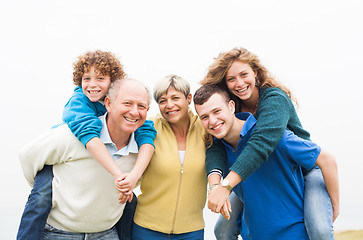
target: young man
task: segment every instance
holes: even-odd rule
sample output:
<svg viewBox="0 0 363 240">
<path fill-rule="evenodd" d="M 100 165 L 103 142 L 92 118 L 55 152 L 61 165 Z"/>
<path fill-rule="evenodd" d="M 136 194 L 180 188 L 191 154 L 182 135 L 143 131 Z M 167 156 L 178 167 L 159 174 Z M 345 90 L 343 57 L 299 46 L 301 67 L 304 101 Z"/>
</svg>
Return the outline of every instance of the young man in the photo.
<svg viewBox="0 0 363 240">
<path fill-rule="evenodd" d="M 328 193 L 339 194 L 337 170 L 335 159 L 325 152 L 321 152 L 320 147 L 313 143 L 299 138 L 290 131 L 286 131 L 282 139 L 267 161 L 253 174 L 243 182 L 241 178 L 236 172 L 230 171 L 220 184 L 220 174 L 211 174 L 208 178 L 210 189 L 208 200 L 208 207 L 214 212 L 220 212 L 228 219 L 230 210 L 228 197 L 232 189 L 244 203 L 244 207 L 242 215 L 241 233 L 243 240 L 252 239 L 309 239 L 305 229 L 303 212 L 304 184 L 301 167 L 311 169 L 315 164 L 319 166 L 323 174 Z M 225 145 L 227 156 L 227 166 L 230 167 L 244 148 L 257 121 L 251 113 L 240 113 L 234 115 L 235 107 L 234 102 L 230 100 L 228 94 L 217 86 L 213 85 L 204 85 L 195 92 L 194 99 L 195 108 L 207 133 L 211 134 Z"/>
<path fill-rule="evenodd" d="M 45 165 L 53 165 L 54 178 L 52 183 L 53 191 L 53 205 L 48 217 L 42 239 L 119 239 L 114 226 L 122 216 L 125 204 L 119 204 L 119 194 L 114 185 L 114 178 L 97 162 L 72 133 L 66 124 L 62 125 L 49 131 L 33 141 L 20 152 L 20 159 L 25 177 L 32 186 L 36 175 Z M 136 160 L 138 151 L 137 143 L 134 138 L 134 131 L 140 127 L 145 121 L 149 107 L 150 96 L 146 88 L 137 81 L 129 79 L 119 79 L 112 83 L 105 99 L 106 114 L 100 117 L 102 124 L 100 138 L 116 163 L 124 173 L 129 173 L 135 166 L 143 172 L 148 165 L 137 166 Z"/>
</svg>

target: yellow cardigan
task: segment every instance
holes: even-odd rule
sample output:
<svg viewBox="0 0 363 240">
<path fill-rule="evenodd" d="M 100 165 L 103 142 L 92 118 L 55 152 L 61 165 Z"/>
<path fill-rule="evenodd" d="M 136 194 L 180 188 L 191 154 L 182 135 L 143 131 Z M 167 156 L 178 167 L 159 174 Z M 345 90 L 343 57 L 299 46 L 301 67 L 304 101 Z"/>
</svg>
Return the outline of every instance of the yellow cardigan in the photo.
<svg viewBox="0 0 363 240">
<path fill-rule="evenodd" d="M 185 159 L 182 167 L 179 157 L 178 148 L 175 136 L 168 122 L 158 113 L 154 121 L 154 126 L 157 131 L 157 135 L 154 142 L 155 146 L 155 152 L 145 172 L 141 181 L 141 193 L 139 197 L 135 214 L 134 222 L 142 227 L 168 234 L 171 233 L 178 234 L 200 230 L 204 228 L 203 210 L 206 200 L 206 195 L 207 181 L 205 167 L 205 145 L 202 139 L 204 130 L 198 117 L 189 111 L 190 125 L 187 137 Z"/>
</svg>

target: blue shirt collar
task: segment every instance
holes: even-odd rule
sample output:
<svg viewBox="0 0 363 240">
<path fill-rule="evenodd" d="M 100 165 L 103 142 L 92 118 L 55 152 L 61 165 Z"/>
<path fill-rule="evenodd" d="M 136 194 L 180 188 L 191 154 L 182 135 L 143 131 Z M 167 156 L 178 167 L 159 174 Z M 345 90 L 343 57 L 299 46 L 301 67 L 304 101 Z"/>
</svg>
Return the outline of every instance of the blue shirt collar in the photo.
<svg viewBox="0 0 363 240">
<path fill-rule="evenodd" d="M 106 120 L 107 113 L 99 117 L 102 122 L 102 127 L 101 131 L 100 136 L 101 141 L 105 144 L 108 149 L 111 155 L 113 154 L 121 156 L 129 155 L 129 153 L 138 153 L 138 146 L 135 140 L 134 133 L 131 134 L 129 142 L 126 146 L 119 150 L 117 150 L 116 146 L 112 141 L 110 137 L 107 125 Z M 112 146 L 114 152 L 110 152 L 110 148 L 106 145 L 111 146 Z"/>
<path fill-rule="evenodd" d="M 245 135 L 246 137 L 247 133 L 251 131 L 254 127 L 257 122 L 257 121 L 253 115 L 251 113 L 247 112 L 239 112 L 241 113 L 236 113 L 235 116 L 239 119 L 245 121 L 245 122 L 241 130 L 240 134 L 241 140 Z M 223 140 L 225 139 L 219 139 L 227 146 L 229 146 L 229 143 L 225 141 Z"/>
<path fill-rule="evenodd" d="M 238 119 L 242 120 L 246 121 L 245 122 L 240 133 L 241 138 L 243 137 L 256 125 L 257 121 L 253 115 L 251 113 L 247 112 L 242 112 L 235 114 Z"/>
</svg>

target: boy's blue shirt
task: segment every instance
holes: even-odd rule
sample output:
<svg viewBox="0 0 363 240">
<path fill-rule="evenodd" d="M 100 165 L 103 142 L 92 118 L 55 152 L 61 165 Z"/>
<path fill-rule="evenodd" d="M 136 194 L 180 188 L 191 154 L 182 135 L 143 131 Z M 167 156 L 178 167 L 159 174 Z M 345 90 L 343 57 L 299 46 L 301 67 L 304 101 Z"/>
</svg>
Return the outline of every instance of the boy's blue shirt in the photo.
<svg viewBox="0 0 363 240">
<path fill-rule="evenodd" d="M 266 162 L 243 182 L 234 187 L 233 190 L 244 203 L 241 234 L 243 239 L 309 239 L 305 229 L 303 213 L 304 181 L 301 169 L 301 165 L 309 170 L 313 167 L 320 152 L 320 147 L 309 141 L 299 138 L 290 131 L 286 131 L 282 139 L 277 146 Z M 257 121 L 251 113 L 239 113 L 235 115 L 240 119 L 246 121 L 240 133 L 241 138 L 238 143 L 236 150 L 222 139 L 215 139 L 215 141 L 221 141 L 226 147 L 228 167 L 231 167 L 245 147 L 254 128 Z"/>
<path fill-rule="evenodd" d="M 88 98 L 83 92 L 81 87 L 77 86 L 74 91 L 72 96 L 67 103 L 64 108 L 62 119 L 68 126 L 72 132 L 82 143 L 85 146 L 92 138 L 97 137 L 99 138 L 102 127 L 102 121 L 98 118 L 103 115 L 107 112 L 105 105 L 100 102 L 91 102 Z M 156 136 L 156 131 L 153 126 L 153 122 L 147 119 L 144 124 L 139 128 L 135 132 L 135 139 L 139 147 L 144 144 L 151 144 L 154 146 L 153 142 Z"/>
</svg>

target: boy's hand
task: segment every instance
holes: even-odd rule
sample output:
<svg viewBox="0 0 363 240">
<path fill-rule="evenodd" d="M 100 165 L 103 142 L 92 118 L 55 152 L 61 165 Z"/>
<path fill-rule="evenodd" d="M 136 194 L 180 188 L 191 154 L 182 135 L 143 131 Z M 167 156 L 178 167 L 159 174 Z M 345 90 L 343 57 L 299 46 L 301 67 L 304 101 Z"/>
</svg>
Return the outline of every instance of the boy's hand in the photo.
<svg viewBox="0 0 363 240">
<path fill-rule="evenodd" d="M 123 174 L 116 179 L 115 184 L 116 189 L 120 192 L 122 192 L 128 195 L 132 194 L 132 192 L 136 185 L 138 179 L 131 173 L 127 174 Z"/>
<path fill-rule="evenodd" d="M 133 197 L 133 193 L 131 191 L 131 194 L 126 194 L 122 192 L 119 192 L 119 203 L 122 204 L 126 203 L 127 201 L 131 202 Z"/>
</svg>

